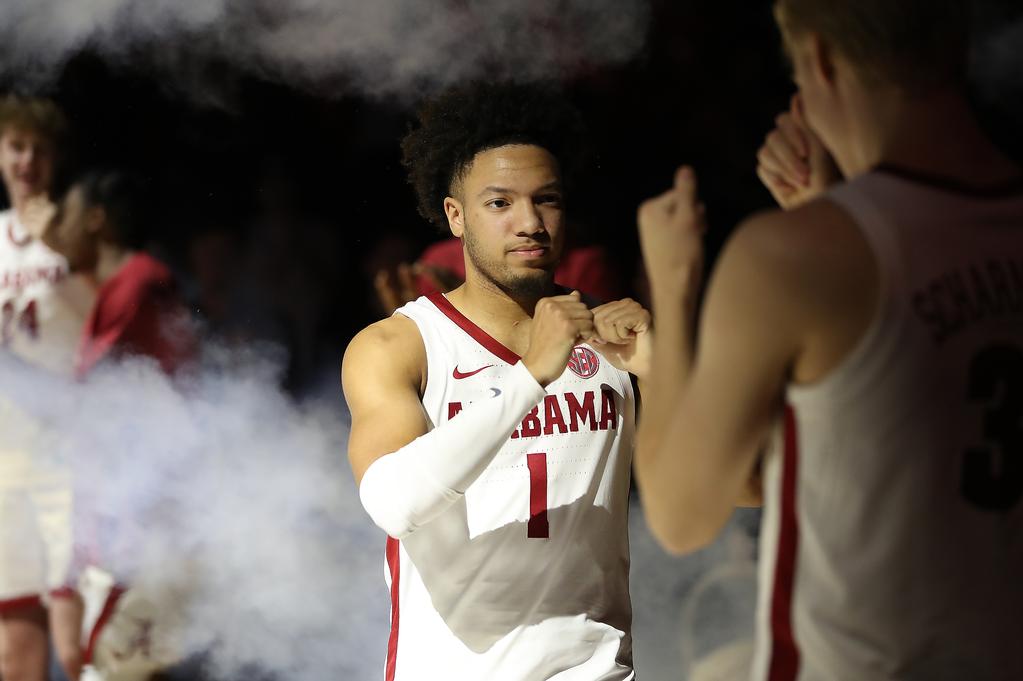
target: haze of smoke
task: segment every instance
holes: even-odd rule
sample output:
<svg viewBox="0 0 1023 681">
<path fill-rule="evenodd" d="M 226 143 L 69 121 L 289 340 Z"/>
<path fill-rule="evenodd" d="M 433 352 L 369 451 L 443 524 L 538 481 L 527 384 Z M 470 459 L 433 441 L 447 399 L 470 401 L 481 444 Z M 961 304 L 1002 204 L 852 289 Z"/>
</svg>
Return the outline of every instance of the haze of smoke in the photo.
<svg viewBox="0 0 1023 681">
<path fill-rule="evenodd" d="M 521 80 L 562 77 L 599 65 L 624 63 L 642 48 L 649 15 L 649 0 L 527 0 L 520 2 L 497 0 L 242 0 L 6 0 L 0 4 L 0 76 L 35 88 L 52 82 L 69 56 L 86 47 L 116 62 L 150 65 L 183 88 L 210 83 L 209 65 L 221 62 L 243 72 L 318 91 L 357 92 L 374 96 L 412 95 L 469 78 L 513 78 Z"/>
<path fill-rule="evenodd" d="M 95 373 L 86 384 L 71 383 L 27 367 L 0 353 L 0 402 L 11 401 L 41 425 L 45 436 L 35 451 L 70 462 L 76 478 L 78 528 L 100 528 L 101 564 L 154 597 L 183 653 L 205 653 L 215 678 L 248 678 L 253 676 L 305 681 L 333 678 L 358 680 L 380 678 L 387 638 L 388 597 L 383 579 L 383 533 L 372 525 L 361 507 L 345 458 L 345 426 L 340 395 L 324 404 L 297 406 L 277 389 L 279 362 L 223 352 L 219 361 L 183 386 L 173 384 L 149 362 L 139 360 Z M 636 503 L 630 520 L 636 670 L 652 681 L 681 679 L 696 659 L 718 646 L 748 637 L 752 624 L 752 582 L 718 579 L 752 563 L 752 511 L 738 516 L 720 541 L 693 558 L 667 557 L 654 543 Z"/>
<path fill-rule="evenodd" d="M 173 599 L 160 609 L 176 612 L 182 627 L 173 633 L 187 653 L 206 653 L 215 675 L 230 678 L 258 669 L 295 681 L 331 678 L 368 679 L 379 677 L 386 645 L 388 602 L 383 580 L 383 533 L 372 526 L 360 506 L 345 456 L 345 430 L 340 399 L 326 405 L 296 406 L 274 386 L 275 368 L 250 360 L 230 371 L 209 371 L 179 390 L 149 362 L 135 362 L 97 373 L 84 385 L 69 384 L 14 363 L 0 352 L 0 391 L 44 426 L 46 450 L 71 464 L 75 480 L 78 539 L 95 535 L 101 553 L 99 562 L 130 584 L 145 584 L 147 592 Z"/>
</svg>

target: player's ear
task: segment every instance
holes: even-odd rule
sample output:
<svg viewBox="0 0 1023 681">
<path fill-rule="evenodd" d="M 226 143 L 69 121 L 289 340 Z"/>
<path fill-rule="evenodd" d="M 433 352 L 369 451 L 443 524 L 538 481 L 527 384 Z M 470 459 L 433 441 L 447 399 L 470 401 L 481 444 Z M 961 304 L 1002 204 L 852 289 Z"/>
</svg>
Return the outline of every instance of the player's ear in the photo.
<svg viewBox="0 0 1023 681">
<path fill-rule="evenodd" d="M 806 38 L 807 44 L 807 50 L 806 55 L 810 72 L 814 78 L 827 85 L 835 85 L 835 65 L 836 53 L 833 46 L 818 33 L 810 32 Z"/>
<path fill-rule="evenodd" d="M 450 196 L 445 198 L 444 203 L 444 209 L 452 235 L 458 238 L 462 237 L 464 233 L 464 208 L 461 202 L 456 198 Z"/>
<path fill-rule="evenodd" d="M 85 218 L 85 224 L 88 233 L 93 234 L 101 232 L 104 228 L 107 222 L 107 212 L 103 206 L 98 205 L 88 207 Z"/>
</svg>

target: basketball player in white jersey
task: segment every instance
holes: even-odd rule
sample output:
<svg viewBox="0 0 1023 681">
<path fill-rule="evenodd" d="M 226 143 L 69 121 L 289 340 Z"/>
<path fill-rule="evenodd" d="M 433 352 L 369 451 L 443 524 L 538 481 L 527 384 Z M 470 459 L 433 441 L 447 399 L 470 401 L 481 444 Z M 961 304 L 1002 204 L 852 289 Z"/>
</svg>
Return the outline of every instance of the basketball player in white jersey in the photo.
<svg viewBox="0 0 1023 681">
<path fill-rule="evenodd" d="M 69 276 L 66 260 L 43 244 L 29 227 L 37 222 L 27 216 L 33 199 L 49 193 L 59 159 L 59 147 L 68 127 L 62 113 L 50 101 L 9 96 L 0 100 L 0 170 L 11 208 L 0 213 L 0 352 L 10 352 L 29 363 L 71 377 L 74 352 L 92 298 L 88 285 Z M 66 469 L 37 449 L 40 427 L 15 409 L 10 399 L 0 394 L 0 553 L 0 675 L 6 681 L 41 681 L 47 674 L 47 620 L 44 605 L 53 591 L 52 607 L 61 608 L 66 594 L 62 589 L 70 559 L 70 482 Z M 79 645 L 72 634 L 55 629 L 54 643 L 62 662 L 72 673 L 76 670 Z"/>
<path fill-rule="evenodd" d="M 558 292 L 552 278 L 564 243 L 564 180 L 571 167 L 578 115 L 557 97 L 521 86 L 476 86 L 453 90 L 428 104 L 402 146 L 423 215 L 463 240 L 467 281 L 453 292 L 417 299 L 357 335 L 347 349 L 341 376 L 352 417 L 349 457 L 364 506 L 387 535 L 386 566 L 392 601 L 385 678 L 510 681 L 632 679 L 627 522 L 634 406 L 629 370 L 645 380 L 652 346 L 649 313 L 628 299 L 589 309 L 576 292 Z"/>
<path fill-rule="evenodd" d="M 780 422 L 777 445 L 765 462 L 765 494 L 755 679 L 1023 679 L 1020 615 L 1023 603 L 1023 175 L 983 135 L 962 94 L 967 22 L 965 3 L 942 0 L 778 0 L 775 11 L 792 62 L 806 123 L 823 147 L 786 117 L 761 154 L 761 177 L 790 210 L 752 216 L 732 236 L 710 281 L 695 347 L 692 319 L 701 256 L 694 179 L 689 168 L 678 171 L 674 188 L 640 207 L 639 223 L 659 327 L 654 354 L 656 367 L 637 451 L 637 474 L 651 527 L 667 549 L 686 552 L 708 543 L 722 527 L 775 422 Z M 827 150 L 846 181 L 813 198 L 826 183 Z"/>
</svg>

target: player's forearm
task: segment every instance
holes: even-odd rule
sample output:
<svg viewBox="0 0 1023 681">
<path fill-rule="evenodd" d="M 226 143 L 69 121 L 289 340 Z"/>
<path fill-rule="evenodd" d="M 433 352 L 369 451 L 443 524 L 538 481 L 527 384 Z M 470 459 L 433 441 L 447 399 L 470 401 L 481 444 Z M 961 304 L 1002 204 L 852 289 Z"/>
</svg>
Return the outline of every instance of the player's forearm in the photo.
<svg viewBox="0 0 1023 681">
<path fill-rule="evenodd" d="M 360 496 L 364 506 L 376 524 L 394 537 L 401 538 L 427 523 L 452 505 L 483 472 L 526 414 L 543 399 L 544 391 L 520 361 L 502 382 L 500 393 L 491 398 L 475 402 L 453 418 L 396 451 L 378 458 L 364 473 L 360 486 Z"/>
<path fill-rule="evenodd" d="M 701 547 L 713 539 L 730 509 L 720 512 L 713 498 L 707 499 L 705 481 L 715 477 L 715 471 L 706 470 L 706 451 L 697 451 L 703 443 L 694 441 L 694 421 L 699 418 L 687 404 L 686 399 L 695 356 L 696 316 L 701 271 L 695 265 L 677 284 L 653 289 L 654 317 L 657 326 L 653 365 L 658 368 L 647 382 L 651 397 L 644 401 L 644 414 L 637 433 L 636 473 L 649 525 L 662 546 L 674 553 L 684 553 Z"/>
<path fill-rule="evenodd" d="M 730 517 L 748 479 L 742 475 L 721 456 L 721 441 L 714 435 L 713 416 L 684 397 L 678 415 L 665 429 L 663 443 L 658 451 L 648 452 L 645 458 L 637 458 L 636 476 L 648 525 L 660 545 L 671 553 L 680 555 L 703 548 L 713 541 Z"/>
<path fill-rule="evenodd" d="M 699 268 L 694 266 L 687 274 L 681 285 L 672 288 L 653 286 L 653 316 L 656 326 L 651 365 L 657 369 L 641 382 L 644 398 L 644 408 L 637 435 L 637 459 L 646 457 L 659 449 L 668 426 L 675 419 L 679 397 L 688 380 L 693 359 L 695 336 L 695 313 L 697 305 L 699 284 Z"/>
</svg>

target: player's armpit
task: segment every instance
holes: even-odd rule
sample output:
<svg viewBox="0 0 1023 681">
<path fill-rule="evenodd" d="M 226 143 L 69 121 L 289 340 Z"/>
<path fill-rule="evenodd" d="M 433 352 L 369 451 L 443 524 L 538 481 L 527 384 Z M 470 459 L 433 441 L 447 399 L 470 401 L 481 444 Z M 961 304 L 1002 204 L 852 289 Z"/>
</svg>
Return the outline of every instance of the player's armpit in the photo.
<svg viewBox="0 0 1023 681">
<path fill-rule="evenodd" d="M 753 468 L 736 502 L 736 506 L 742 508 L 757 508 L 763 506 L 763 489 L 762 470 L 764 453 L 762 448 L 760 453 L 757 458 Z"/>
</svg>

